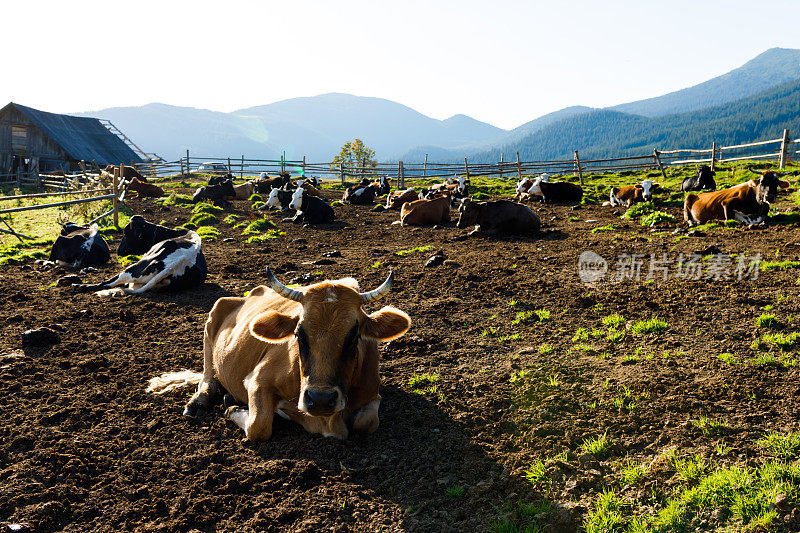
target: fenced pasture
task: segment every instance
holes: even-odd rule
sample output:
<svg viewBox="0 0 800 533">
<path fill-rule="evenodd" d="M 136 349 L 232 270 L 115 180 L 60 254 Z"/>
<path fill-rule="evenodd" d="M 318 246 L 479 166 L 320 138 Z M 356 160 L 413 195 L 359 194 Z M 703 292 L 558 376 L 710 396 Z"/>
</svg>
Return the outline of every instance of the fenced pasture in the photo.
<svg viewBox="0 0 800 533">
<path fill-rule="evenodd" d="M 38 530 L 369 531 L 792 531 L 800 527 L 800 408 L 795 400 L 800 390 L 800 241 L 800 166 L 790 160 L 784 163 L 790 185 L 772 207 L 773 224 L 759 229 L 713 222 L 688 233 L 681 230 L 681 179 L 695 171 L 694 163 L 619 170 L 582 171 L 586 196 L 580 206 L 530 204 L 544 224 L 540 233 L 530 237 L 468 238 L 453 223 L 417 228 L 392 225 L 398 213 L 363 206 L 335 205 L 336 223 L 310 228 L 281 221 L 285 215 L 252 208 L 257 200 L 235 201 L 227 212 L 199 209 L 184 200 L 205 177 L 189 174 L 158 178 L 169 195 L 163 200 L 125 199 L 131 210 L 154 222 L 202 229 L 210 275 L 205 285 L 185 292 L 105 299 L 53 285 L 68 272 L 42 268 L 28 260 L 0 267 L 5 303 L 0 312 L 7 333 L 0 338 L 0 447 L 0 521 L 31 524 Z M 391 304 L 409 313 L 413 325 L 407 336 L 381 346 L 381 424 L 375 434 L 339 441 L 306 434 L 298 425 L 276 418 L 272 439 L 263 443 L 244 442 L 241 430 L 224 419 L 221 405 L 199 421 L 180 416 L 190 389 L 155 397 L 143 391 L 149 378 L 169 370 L 202 368 L 202 332 L 207 313 L 220 296 L 241 296 L 263 282 L 266 265 L 287 285 L 353 276 L 366 291 L 395 271 L 393 292 L 366 312 Z M 600 206 L 611 186 L 635 183 L 647 177 L 662 183 L 653 203 L 630 210 Z M 474 197 L 493 198 L 513 196 L 516 173 L 471 173 Z M 777 168 L 780 161 L 730 160 L 715 163 L 720 188 L 750 179 L 749 168 Z M 579 256 L 589 250 L 607 261 L 608 273 L 599 283 L 583 284 L 578 272 Z M 23 330 L 56 324 L 62 341 L 51 346 L 21 347 Z M 109 278 L 121 265 L 112 264 L 79 276 L 87 283 Z M 406 187 L 441 181 L 441 175 L 406 175 Z M 338 179 L 324 183 L 323 194 L 329 202 L 342 198 Z M 439 249 L 448 257 L 439 267 L 425 268 L 425 261 Z M 107 233 L 112 251 L 119 243 L 119 234 Z M 565 167 L 560 179 L 581 180 Z"/>
</svg>

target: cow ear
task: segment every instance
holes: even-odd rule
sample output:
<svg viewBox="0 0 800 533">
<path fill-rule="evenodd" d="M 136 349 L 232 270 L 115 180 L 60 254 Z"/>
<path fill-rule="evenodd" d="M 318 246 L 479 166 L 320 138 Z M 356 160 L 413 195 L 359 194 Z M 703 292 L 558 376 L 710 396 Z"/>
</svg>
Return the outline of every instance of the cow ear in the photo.
<svg viewBox="0 0 800 533">
<path fill-rule="evenodd" d="M 391 306 L 387 306 L 367 316 L 361 328 L 362 336 L 384 341 L 389 341 L 401 336 L 409 329 L 411 322 L 410 317 L 402 311 Z"/>
<path fill-rule="evenodd" d="M 790 185 L 791 184 L 787 181 L 783 180 L 779 180 L 779 186 L 782 188 L 788 188 Z"/>
<path fill-rule="evenodd" d="M 635 184 L 634 188 L 635 187 L 637 189 L 643 189 L 643 186 L 640 184 Z"/>
<path fill-rule="evenodd" d="M 660 184 L 656 183 L 652 183 L 651 186 L 651 190 L 654 189 L 656 189 L 660 187 Z"/>
<path fill-rule="evenodd" d="M 250 331 L 252 335 L 266 342 L 275 343 L 282 341 L 293 334 L 296 328 L 299 318 L 297 315 L 288 315 L 272 310 L 256 317 L 250 324 Z"/>
</svg>

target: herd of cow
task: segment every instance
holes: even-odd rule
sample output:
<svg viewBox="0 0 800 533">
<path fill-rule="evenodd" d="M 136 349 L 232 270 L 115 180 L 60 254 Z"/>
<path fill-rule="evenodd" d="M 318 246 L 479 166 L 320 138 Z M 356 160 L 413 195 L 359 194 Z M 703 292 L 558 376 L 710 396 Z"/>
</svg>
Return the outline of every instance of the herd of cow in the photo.
<svg viewBox="0 0 800 533">
<path fill-rule="evenodd" d="M 150 380 L 149 391 L 160 394 L 193 383 L 199 387 L 184 409 L 187 416 L 198 416 L 220 402 L 227 407 L 226 416 L 244 431 L 249 440 L 262 440 L 270 438 L 274 414 L 296 421 L 308 431 L 345 439 L 351 430 L 371 432 L 377 428 L 380 403 L 377 342 L 395 339 L 407 331 L 412 321 L 405 312 L 389 306 L 367 315 L 362 306 L 388 295 L 393 281 L 392 273 L 378 289 L 362 293 L 353 278 L 322 282 L 299 288 L 287 288 L 266 268 L 267 286 L 256 287 L 247 296 L 219 298 L 209 314 L 204 329 L 203 372 L 169 372 Z M 419 192 L 412 189 L 390 192 L 390 181 L 385 177 L 377 182 L 364 181 L 345 190 L 342 201 L 357 204 L 372 204 L 378 196 L 387 195 L 386 208 L 401 211 L 400 224 L 440 224 L 449 220 L 450 207 L 458 206 L 458 229 L 473 226 L 480 232 L 522 234 L 538 230 L 540 218 L 522 202 L 538 199 L 546 203 L 577 203 L 583 198 L 581 186 L 566 182 L 551 182 L 547 175 L 518 182 L 515 200 L 475 201 L 469 198 L 469 182 L 464 178 L 450 180 Z M 136 293 L 163 287 L 182 288 L 203 283 L 207 273 L 199 235 L 189 229 L 172 229 L 148 222 L 137 215 L 124 227 L 118 255 L 143 254 L 140 259 L 109 280 L 95 285 L 78 285 L 81 290 Z M 702 166 L 696 175 L 683 181 L 683 191 L 713 191 L 685 196 L 684 217 L 690 225 L 714 219 L 736 220 L 751 224 L 764 222 L 778 188 L 788 186 L 775 171 L 759 172 L 757 178 L 717 192 L 713 171 Z M 230 177 L 217 178 L 197 191 L 194 198 L 225 202 L 228 197 L 249 198 L 254 192 L 269 193 L 266 207 L 298 211 L 292 221 L 313 224 L 328 222 L 334 218 L 333 208 L 321 198 L 316 181 L 305 179 L 292 183 L 287 173 L 277 178 L 262 177 L 237 188 Z M 68 222 L 53 245 L 50 260 L 75 269 L 109 261 L 110 252 L 97 227 L 85 228 Z M 645 180 L 639 184 L 611 189 L 608 205 L 627 206 L 650 199 L 658 184 Z"/>
</svg>

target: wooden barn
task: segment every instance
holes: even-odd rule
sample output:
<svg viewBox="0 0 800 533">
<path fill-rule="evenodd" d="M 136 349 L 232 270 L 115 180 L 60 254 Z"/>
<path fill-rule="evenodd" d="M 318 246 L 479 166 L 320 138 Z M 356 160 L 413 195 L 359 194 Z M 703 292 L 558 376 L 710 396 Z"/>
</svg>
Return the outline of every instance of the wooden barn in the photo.
<svg viewBox="0 0 800 533">
<path fill-rule="evenodd" d="M 81 160 L 87 164 L 94 162 L 101 167 L 110 164 L 128 164 L 141 163 L 142 159 L 129 145 L 96 118 L 80 117 L 50 113 L 17 104 L 12 102 L 0 109 L 0 181 L 11 181 L 11 176 L 38 174 L 61 170 L 69 172 L 79 170 Z"/>
</svg>

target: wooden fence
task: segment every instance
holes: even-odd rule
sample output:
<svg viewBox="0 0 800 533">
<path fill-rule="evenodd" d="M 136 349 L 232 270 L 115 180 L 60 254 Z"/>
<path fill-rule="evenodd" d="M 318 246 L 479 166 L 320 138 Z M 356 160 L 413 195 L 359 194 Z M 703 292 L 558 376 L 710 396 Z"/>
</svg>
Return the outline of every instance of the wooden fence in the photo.
<svg viewBox="0 0 800 533">
<path fill-rule="evenodd" d="M 791 140 L 788 130 L 784 130 L 782 138 L 737 145 L 719 146 L 714 141 L 709 148 L 656 150 L 646 154 L 602 159 L 582 159 L 577 149 L 572 159 L 545 161 L 521 161 L 518 152 L 514 161 L 506 161 L 503 153 L 500 162 L 492 163 L 470 163 L 465 156 L 464 163 L 444 163 L 428 162 L 427 154 L 423 163 L 386 162 L 371 164 L 363 162 L 354 164 L 308 163 L 305 157 L 301 160 L 286 160 L 252 159 L 243 157 L 222 157 L 192 156 L 187 149 L 186 156 L 174 161 L 150 162 L 137 166 L 145 173 L 153 177 L 180 175 L 196 172 L 201 164 L 210 162 L 223 163 L 230 173 L 239 178 L 265 173 L 274 174 L 285 171 L 298 175 L 313 175 L 321 178 L 337 179 L 344 183 L 349 180 L 372 179 L 383 174 L 395 178 L 398 186 L 405 187 L 405 178 L 439 178 L 477 175 L 519 179 L 524 176 L 545 173 L 557 175 L 576 175 L 583 185 L 584 175 L 629 170 L 657 170 L 666 178 L 665 167 L 692 164 L 709 164 L 712 168 L 718 163 L 742 160 L 767 159 L 778 160 L 781 169 L 799 151 L 795 149 L 800 139 Z"/>
</svg>

